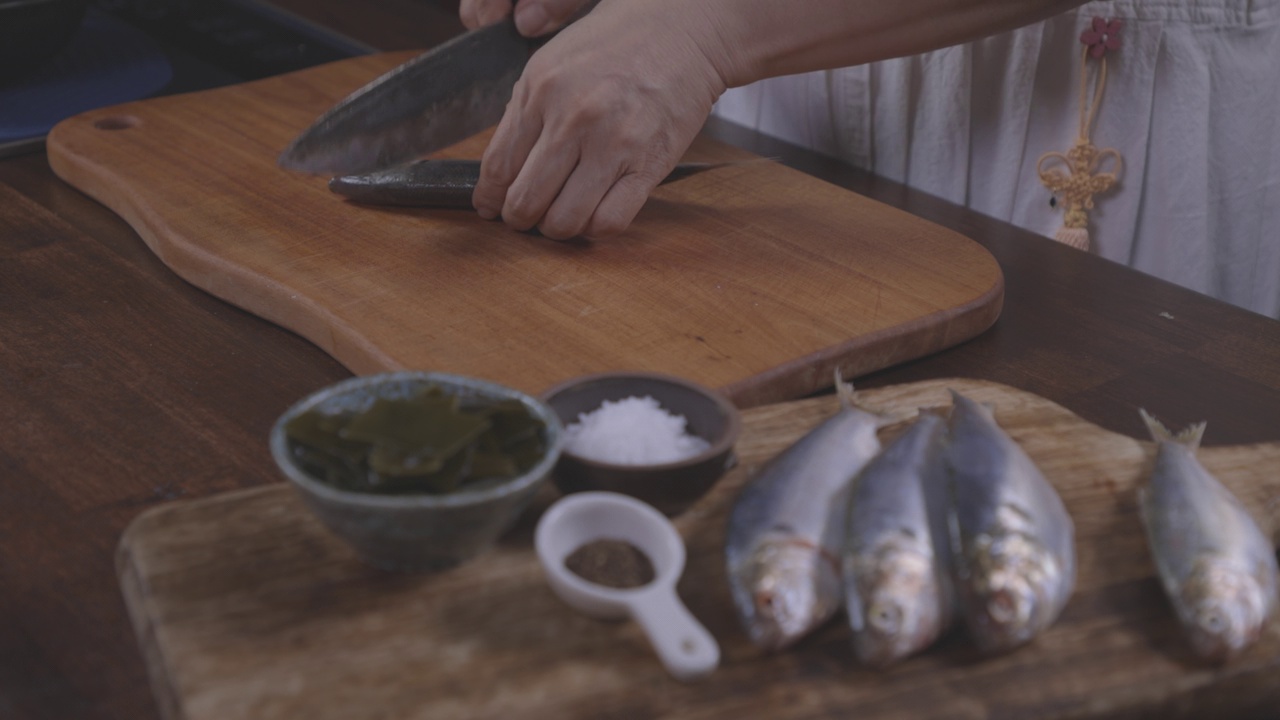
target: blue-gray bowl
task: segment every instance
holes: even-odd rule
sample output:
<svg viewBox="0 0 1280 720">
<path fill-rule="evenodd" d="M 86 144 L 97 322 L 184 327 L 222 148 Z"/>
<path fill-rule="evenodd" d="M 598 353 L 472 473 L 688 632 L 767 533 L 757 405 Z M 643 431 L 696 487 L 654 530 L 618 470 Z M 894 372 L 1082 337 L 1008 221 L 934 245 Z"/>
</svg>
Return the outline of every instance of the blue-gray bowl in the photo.
<svg viewBox="0 0 1280 720">
<path fill-rule="evenodd" d="M 404 571 L 434 571 L 457 565 L 488 549 L 511 527 L 555 466 L 564 443 L 562 426 L 557 414 L 541 401 L 513 389 L 486 381 L 451 374 L 408 371 L 351 378 L 318 391 L 295 404 L 278 419 L 270 433 L 270 452 L 287 479 L 299 491 L 307 506 L 327 528 L 347 542 L 364 561 L 384 569 Z M 545 425 L 546 453 L 529 472 L 501 483 L 439 495 L 381 495 L 340 490 L 309 475 L 295 463 L 283 427 L 295 417 L 314 408 L 323 412 L 358 411 L 369 407 L 377 398 L 400 399 L 431 383 L 451 394 L 497 400 L 517 399 Z"/>
</svg>

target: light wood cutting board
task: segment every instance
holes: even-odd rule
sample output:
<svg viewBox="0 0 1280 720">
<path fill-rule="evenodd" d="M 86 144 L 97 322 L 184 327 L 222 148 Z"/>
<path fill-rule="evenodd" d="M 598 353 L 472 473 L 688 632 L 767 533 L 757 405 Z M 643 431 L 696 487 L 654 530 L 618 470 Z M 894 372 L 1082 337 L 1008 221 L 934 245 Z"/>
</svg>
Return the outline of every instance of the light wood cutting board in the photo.
<svg viewBox="0 0 1280 720">
<path fill-rule="evenodd" d="M 1077 526 L 1079 571 L 1078 588 L 1057 624 L 1028 646 L 989 660 L 976 657 L 959 633 L 885 673 L 856 666 L 843 616 L 781 655 L 764 655 L 752 646 L 736 622 L 725 580 L 722 549 L 726 512 L 749 474 L 837 408 L 831 396 L 755 408 L 745 412 L 739 464 L 677 522 L 690 550 L 680 595 L 721 644 L 723 665 L 704 680 L 684 685 L 667 677 L 636 625 L 587 620 L 564 605 L 544 584 L 530 538 L 537 516 L 556 496 L 550 486 L 500 546 L 465 566 L 434 576 L 394 575 L 368 568 L 306 512 L 290 487 L 280 485 L 159 507 L 139 516 L 122 538 L 117 559 L 122 588 L 165 715 L 172 719 L 531 718 L 763 718 L 962 719 L 967 718 L 1270 717 L 1280 698 L 1280 619 L 1273 619 L 1259 643 L 1225 668 L 1205 666 L 1193 658 L 1156 580 L 1136 510 L 1135 488 L 1151 467 L 1153 445 L 1104 431 L 1045 399 L 1001 385 L 973 380 L 938 380 L 870 390 L 867 401 L 900 412 L 949 403 L 948 386 L 996 406 L 997 417 L 1057 486 Z M 1201 449 L 1201 461 L 1236 493 L 1270 532 L 1280 519 L 1280 441 L 1260 445 Z"/>
<path fill-rule="evenodd" d="M 559 243 L 480 220 L 473 212 L 370 208 L 350 203 L 327 191 L 326 179 L 287 173 L 274 165 L 280 150 L 332 103 L 411 55 L 402 53 L 357 58 L 253 83 L 99 109 L 65 121 L 47 138 L 49 161 L 57 174 L 124 217 L 167 266 L 198 287 L 303 335 L 358 374 L 405 368 L 465 373 L 535 392 L 574 375 L 614 369 L 665 371 L 721 388 L 742 406 L 801 396 L 828 385 L 836 364 L 849 378 L 949 347 L 986 330 L 999 315 L 1004 289 L 999 267 L 986 250 L 961 235 L 769 161 L 722 169 L 659 188 L 625 236 L 592 243 Z M 753 156 L 706 139 L 698 141 L 689 160 L 745 159 Z M 479 158 L 488 134 L 451 147 L 443 156 Z"/>
</svg>

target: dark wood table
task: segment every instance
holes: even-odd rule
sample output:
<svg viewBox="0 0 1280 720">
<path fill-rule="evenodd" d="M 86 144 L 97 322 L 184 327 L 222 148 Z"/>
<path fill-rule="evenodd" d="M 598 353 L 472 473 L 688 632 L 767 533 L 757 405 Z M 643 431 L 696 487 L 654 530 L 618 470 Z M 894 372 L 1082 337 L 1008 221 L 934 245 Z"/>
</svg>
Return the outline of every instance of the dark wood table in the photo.
<svg viewBox="0 0 1280 720">
<path fill-rule="evenodd" d="M 42 153 L 0 160 L 0 718 L 156 718 L 146 673 L 117 585 L 112 554 L 124 527 L 142 511 L 157 504 L 280 481 L 264 442 L 271 423 L 293 401 L 350 373 L 320 350 L 293 334 L 196 290 L 168 270 L 120 218 L 54 177 Z M 1155 279 L 830 160 L 722 123 L 711 123 L 707 133 L 963 233 L 985 245 L 1001 263 L 1007 282 L 1004 314 L 993 329 L 960 347 L 856 380 L 859 385 L 874 386 L 947 376 L 966 376 L 999 381 L 1049 398 L 1103 427 L 1140 437 L 1137 406 L 1145 406 L 1175 425 L 1207 419 L 1207 446 L 1280 440 L 1280 323 Z M 461 29 L 449 8 L 425 0 L 295 1 L 278 3 L 382 49 L 426 47 Z"/>
</svg>

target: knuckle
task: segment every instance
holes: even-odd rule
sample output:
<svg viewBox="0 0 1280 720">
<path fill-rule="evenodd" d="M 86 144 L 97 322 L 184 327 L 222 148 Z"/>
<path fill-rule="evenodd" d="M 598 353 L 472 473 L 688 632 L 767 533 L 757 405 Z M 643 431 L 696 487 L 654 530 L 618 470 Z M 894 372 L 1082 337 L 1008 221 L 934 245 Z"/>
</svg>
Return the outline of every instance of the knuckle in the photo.
<svg viewBox="0 0 1280 720">
<path fill-rule="evenodd" d="M 526 194 L 514 194 L 508 193 L 502 212 L 503 219 L 508 225 L 521 230 L 526 230 L 536 225 L 541 216 L 541 208 Z"/>
<path fill-rule="evenodd" d="M 617 235 L 626 230 L 629 224 L 627 219 L 614 212 L 597 212 L 585 228 L 582 234 L 590 238 L 603 238 Z"/>
<path fill-rule="evenodd" d="M 566 240 L 581 235 L 586 225 L 586 219 L 571 217 L 567 213 L 554 211 L 548 212 L 539 227 L 540 232 L 551 239 Z"/>
</svg>

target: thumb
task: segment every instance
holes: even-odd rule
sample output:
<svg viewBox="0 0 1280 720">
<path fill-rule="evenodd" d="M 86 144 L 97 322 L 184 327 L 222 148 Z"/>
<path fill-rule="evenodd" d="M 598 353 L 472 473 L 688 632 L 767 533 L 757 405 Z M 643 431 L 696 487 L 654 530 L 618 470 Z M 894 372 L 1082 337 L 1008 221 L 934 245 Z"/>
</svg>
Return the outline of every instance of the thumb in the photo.
<svg viewBox="0 0 1280 720">
<path fill-rule="evenodd" d="M 515 5 L 515 20 L 518 31 L 526 37 L 535 37 L 546 34 L 567 24 L 579 10 L 588 7 L 594 0 L 518 0 Z"/>
</svg>

